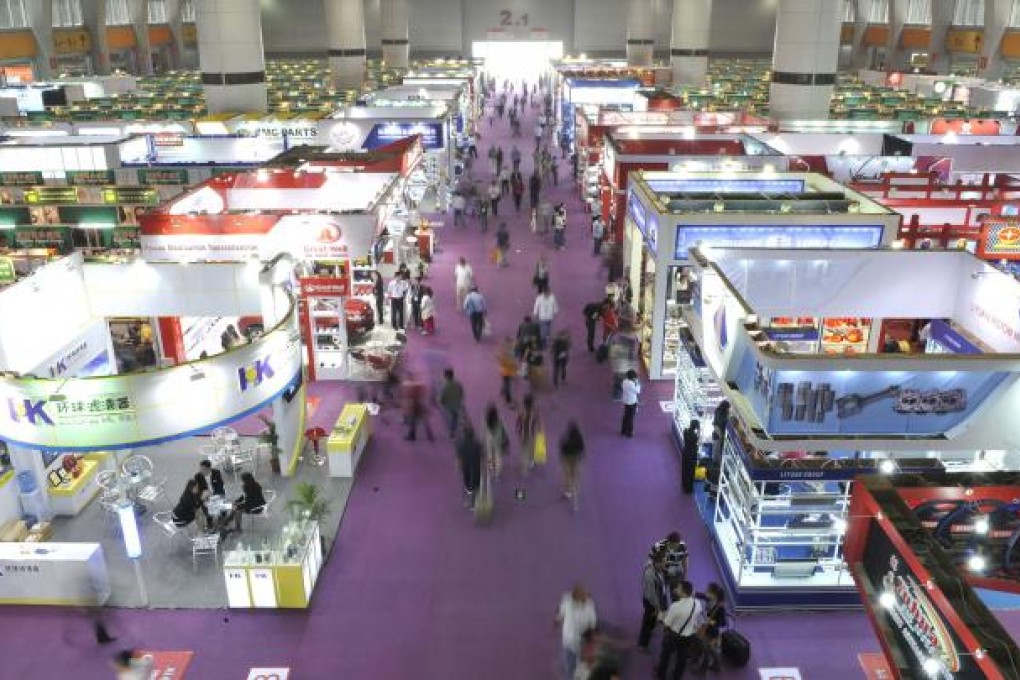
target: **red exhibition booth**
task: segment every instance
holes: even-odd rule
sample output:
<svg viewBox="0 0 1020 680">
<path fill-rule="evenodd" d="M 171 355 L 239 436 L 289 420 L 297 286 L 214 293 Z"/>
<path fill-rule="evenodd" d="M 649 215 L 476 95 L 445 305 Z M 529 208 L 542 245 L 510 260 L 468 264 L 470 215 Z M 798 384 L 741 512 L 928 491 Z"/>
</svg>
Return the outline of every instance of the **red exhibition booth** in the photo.
<svg viewBox="0 0 1020 680">
<path fill-rule="evenodd" d="M 973 587 L 1020 593 L 1020 583 L 1011 563 L 1020 523 L 1017 513 L 1017 485 L 1020 480 L 1015 473 L 874 476 L 860 477 L 854 484 L 845 546 L 846 558 L 885 656 L 885 668 L 879 668 L 862 653 L 862 665 L 871 670 L 869 677 L 969 680 L 1016 678 L 1020 650 Z"/>
</svg>

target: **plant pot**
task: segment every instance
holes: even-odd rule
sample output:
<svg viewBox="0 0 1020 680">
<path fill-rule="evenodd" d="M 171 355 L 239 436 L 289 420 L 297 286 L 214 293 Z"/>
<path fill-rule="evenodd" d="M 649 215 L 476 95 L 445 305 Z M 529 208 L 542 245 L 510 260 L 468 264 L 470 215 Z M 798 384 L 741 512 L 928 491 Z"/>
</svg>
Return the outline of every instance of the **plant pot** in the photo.
<svg viewBox="0 0 1020 680">
<path fill-rule="evenodd" d="M 281 475 L 281 467 L 280 458 L 277 456 L 272 456 L 269 460 L 271 471 L 276 475 Z"/>
</svg>

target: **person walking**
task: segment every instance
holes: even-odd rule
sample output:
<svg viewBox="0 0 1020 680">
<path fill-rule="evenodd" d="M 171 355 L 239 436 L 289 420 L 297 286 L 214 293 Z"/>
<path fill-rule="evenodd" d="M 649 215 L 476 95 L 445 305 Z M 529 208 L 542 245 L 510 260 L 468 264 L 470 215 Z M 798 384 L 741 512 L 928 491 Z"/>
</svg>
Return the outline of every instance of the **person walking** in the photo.
<svg viewBox="0 0 1020 680">
<path fill-rule="evenodd" d="M 469 420 L 464 419 L 463 424 L 457 436 L 455 448 L 462 477 L 465 507 L 473 509 L 481 481 L 483 458 L 482 446 L 477 437 Z"/>
<path fill-rule="evenodd" d="M 485 427 L 484 438 L 484 448 L 486 468 L 493 481 L 498 481 L 500 477 L 504 459 L 509 447 L 509 436 L 495 404 L 490 402 L 487 407 L 484 418 Z"/>
<path fill-rule="evenodd" d="M 727 615 L 725 603 L 725 592 L 719 583 L 711 582 L 706 589 L 705 614 L 705 623 L 699 632 L 705 643 L 707 669 L 715 671 L 720 670 L 721 650 L 721 629 L 727 626 Z"/>
<path fill-rule="evenodd" d="M 566 246 L 565 231 L 567 222 L 566 211 L 564 204 L 560 202 L 555 209 L 553 219 L 553 235 L 554 245 L 560 250 L 564 250 Z"/>
<path fill-rule="evenodd" d="M 596 213 L 592 220 L 592 230 L 591 230 L 593 241 L 593 254 L 596 256 L 600 255 L 604 236 L 604 224 L 600 215 Z"/>
<path fill-rule="evenodd" d="M 592 354 L 595 350 L 594 341 L 595 339 L 597 324 L 602 314 L 602 302 L 590 302 L 583 309 L 586 331 L 586 342 L 588 351 Z"/>
<path fill-rule="evenodd" d="M 541 189 L 541 182 L 536 168 L 529 178 L 529 186 L 530 208 L 533 210 L 537 208 L 539 204 L 540 193 Z"/>
<path fill-rule="evenodd" d="M 563 329 L 554 337 L 551 348 L 553 367 L 553 386 L 558 387 L 560 382 L 566 383 L 566 371 L 571 345 L 569 330 Z"/>
<path fill-rule="evenodd" d="M 539 348 L 544 349 L 547 345 L 551 332 L 552 324 L 558 313 L 558 305 L 555 297 L 552 293 L 550 288 L 547 285 L 536 298 L 533 307 L 532 315 L 537 320 L 539 328 Z"/>
<path fill-rule="evenodd" d="M 597 614 L 594 602 L 583 585 L 576 584 L 570 592 L 563 595 L 554 621 L 561 631 L 563 679 L 574 680 L 584 632 L 597 628 Z"/>
<path fill-rule="evenodd" d="M 405 325 L 405 317 L 406 297 L 409 290 L 409 284 L 407 278 L 398 272 L 391 280 L 387 287 L 387 294 L 390 300 L 391 324 L 393 329 L 398 330 L 402 330 Z"/>
<path fill-rule="evenodd" d="M 473 270 L 464 257 L 460 257 L 454 271 L 455 277 L 456 301 L 458 312 L 463 310 L 464 301 L 467 295 L 474 283 Z"/>
<path fill-rule="evenodd" d="M 429 441 L 434 441 L 434 436 L 427 416 L 426 393 L 425 384 L 415 380 L 413 375 L 409 375 L 402 387 L 404 402 L 405 423 L 407 427 L 404 440 L 415 441 L 418 424 L 423 423 L 425 427 L 426 436 Z"/>
<path fill-rule="evenodd" d="M 424 295 L 424 288 L 421 276 L 417 276 L 409 280 L 409 296 L 411 312 L 411 325 L 416 329 L 421 330 L 423 325 L 422 321 L 421 308 L 422 299 Z"/>
<path fill-rule="evenodd" d="M 634 422 L 638 404 L 638 399 L 641 392 L 641 388 L 636 371 L 632 369 L 627 371 L 626 376 L 621 385 L 623 402 L 624 408 L 621 429 L 621 435 L 628 437 L 633 437 L 634 431 Z"/>
<path fill-rule="evenodd" d="M 508 253 L 510 246 L 510 235 L 505 222 L 501 222 L 496 233 L 496 265 L 501 268 L 508 266 Z"/>
<path fill-rule="evenodd" d="M 496 162 L 496 146 L 490 146 L 487 156 L 489 163 L 490 173 L 494 175 L 498 173 Z"/>
<path fill-rule="evenodd" d="M 505 167 L 499 172 L 499 177 L 501 197 L 508 196 L 511 192 L 511 186 L 510 182 L 511 174 L 509 167 Z"/>
<path fill-rule="evenodd" d="M 422 335 L 433 335 L 435 332 L 435 320 L 436 308 L 433 290 L 426 286 L 423 290 L 421 301 L 421 307 Z"/>
<path fill-rule="evenodd" d="M 668 606 L 668 591 L 664 576 L 664 554 L 652 552 L 643 566 L 641 584 L 643 615 L 637 644 L 640 649 L 648 651 L 652 635 L 661 615 L 665 612 Z"/>
<path fill-rule="evenodd" d="M 447 425 L 449 435 L 452 438 L 456 432 L 464 406 L 464 389 L 461 383 L 456 380 L 453 368 L 448 368 L 443 371 L 444 380 L 439 392 L 437 400 L 443 412 Z"/>
<path fill-rule="evenodd" d="M 498 216 L 498 206 L 502 193 L 496 178 L 494 176 L 488 188 L 488 194 L 492 216 Z"/>
<path fill-rule="evenodd" d="M 548 289 L 550 284 L 550 268 L 547 257 L 541 254 L 536 262 L 532 283 L 536 290 L 537 295 Z"/>
<path fill-rule="evenodd" d="M 497 146 L 495 158 L 496 162 L 496 168 L 497 174 L 501 174 L 504 166 L 504 154 L 502 146 Z"/>
<path fill-rule="evenodd" d="M 466 226 L 465 214 L 466 204 L 466 200 L 463 194 L 459 191 L 453 194 L 452 202 L 452 206 L 454 213 L 454 226 L 462 228 Z"/>
<path fill-rule="evenodd" d="M 558 186 L 558 162 L 555 157 L 550 157 L 549 162 L 549 168 L 553 183 L 554 186 Z"/>
<path fill-rule="evenodd" d="M 476 208 L 479 227 L 481 232 L 486 232 L 490 207 L 490 203 L 488 199 L 480 196 L 476 198 L 477 203 Z"/>
<path fill-rule="evenodd" d="M 465 298 L 463 310 L 468 314 L 470 323 L 472 334 L 476 342 L 480 342 L 483 335 L 487 311 L 486 301 L 476 286 L 472 286 L 468 294 Z"/>
<path fill-rule="evenodd" d="M 513 399 L 513 382 L 518 372 L 518 361 L 514 351 L 514 342 L 512 338 L 506 337 L 501 343 L 497 351 L 497 363 L 499 370 L 501 381 L 501 388 L 500 393 L 507 405 L 512 408 L 514 404 Z"/>
<path fill-rule="evenodd" d="M 695 637 L 701 606 L 700 602 L 694 597 L 693 586 L 689 581 L 682 581 L 676 590 L 677 600 L 671 604 L 663 619 L 664 632 L 660 655 L 655 671 L 658 680 L 666 680 L 671 660 L 675 662 L 671 676 L 673 680 L 680 680 L 683 676 Z"/>
<path fill-rule="evenodd" d="M 381 273 L 377 269 L 372 271 L 373 281 L 373 292 L 375 300 L 375 305 L 377 316 L 377 323 L 381 325 L 384 319 L 385 297 L 385 284 Z"/>
<path fill-rule="evenodd" d="M 515 208 L 515 212 L 520 213 L 524 191 L 523 177 L 519 171 L 515 170 L 511 175 L 510 179 L 511 185 L 511 192 Z"/>
<path fill-rule="evenodd" d="M 585 453 L 585 446 L 583 437 L 576 421 L 570 420 L 560 443 L 560 452 L 561 466 L 564 478 L 564 485 L 563 496 L 571 502 L 572 509 L 575 513 L 578 509 L 579 497 L 579 476 L 581 463 Z"/>
<path fill-rule="evenodd" d="M 540 229 L 539 233 L 544 235 L 550 231 L 553 225 L 554 215 L 554 208 L 551 202 L 547 201 L 542 201 L 538 207 L 539 221 Z"/>
<path fill-rule="evenodd" d="M 516 143 L 514 143 L 511 150 L 511 157 L 512 167 L 514 172 L 519 172 L 521 163 L 522 157 L 521 151 Z"/>
<path fill-rule="evenodd" d="M 521 407 L 517 414 L 516 427 L 518 437 L 520 454 L 519 459 L 522 485 L 518 487 L 517 494 L 518 498 L 523 498 L 523 482 L 527 477 L 530 470 L 535 464 L 535 442 L 541 426 L 535 403 L 533 394 L 529 393 L 523 397 Z"/>
</svg>

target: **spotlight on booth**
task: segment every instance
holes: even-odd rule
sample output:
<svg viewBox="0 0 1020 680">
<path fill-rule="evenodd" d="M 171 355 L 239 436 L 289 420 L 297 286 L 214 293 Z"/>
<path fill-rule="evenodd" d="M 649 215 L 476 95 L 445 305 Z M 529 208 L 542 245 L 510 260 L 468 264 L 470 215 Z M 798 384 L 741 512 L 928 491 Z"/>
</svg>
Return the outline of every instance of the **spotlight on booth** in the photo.
<svg viewBox="0 0 1020 680">
<path fill-rule="evenodd" d="M 883 459 L 879 464 L 879 471 L 883 474 L 890 475 L 895 473 L 897 469 L 896 463 L 892 460 L 888 459 Z"/>
<path fill-rule="evenodd" d="M 895 607 L 896 601 L 896 597 L 892 592 L 888 591 L 883 591 L 879 597 L 879 603 L 883 608 L 887 609 L 891 609 Z"/>
<path fill-rule="evenodd" d="M 968 569 L 973 572 L 979 573 L 984 572 L 987 566 L 987 559 L 981 555 L 973 555 L 968 560 Z"/>
<path fill-rule="evenodd" d="M 989 520 L 985 517 L 977 519 L 974 523 L 973 528 L 975 534 L 979 534 L 984 535 L 988 534 L 990 529 L 990 525 Z"/>
<path fill-rule="evenodd" d="M 933 658 L 928 658 L 923 663 L 922 667 L 925 673 L 930 677 L 935 677 L 942 671 L 942 662 Z"/>
</svg>

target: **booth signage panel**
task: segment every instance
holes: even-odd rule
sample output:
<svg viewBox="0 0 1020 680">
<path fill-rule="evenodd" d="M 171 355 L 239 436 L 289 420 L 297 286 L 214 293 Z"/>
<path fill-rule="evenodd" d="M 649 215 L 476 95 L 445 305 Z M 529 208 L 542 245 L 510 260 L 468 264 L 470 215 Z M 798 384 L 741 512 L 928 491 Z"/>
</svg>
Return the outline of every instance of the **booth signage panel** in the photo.
<svg viewBox="0 0 1020 680">
<path fill-rule="evenodd" d="M 772 194 L 791 193 L 802 193 L 806 187 L 803 179 L 783 179 L 761 180 L 739 179 L 679 179 L 659 180 L 651 179 L 646 181 L 649 188 L 656 193 L 736 193 L 755 192 Z"/>
<path fill-rule="evenodd" d="M 138 169 L 138 180 L 140 184 L 153 186 L 162 185 L 189 185 L 188 173 L 186 169 Z"/>
<path fill-rule="evenodd" d="M 285 323 L 250 343 L 207 360 L 152 372 L 100 378 L 62 380 L 0 379 L 0 436 L 11 443 L 38 449 L 85 450 L 121 449 L 169 441 L 202 432 L 256 410 L 292 386 L 301 375 L 301 350 L 299 334 Z"/>
<path fill-rule="evenodd" d="M 74 186 L 101 186 L 115 183 L 114 174 L 112 170 L 82 170 L 72 171 L 70 170 L 65 172 L 67 184 Z"/>
<path fill-rule="evenodd" d="M 31 373 L 47 378 L 57 378 L 77 375 L 80 369 L 108 351 L 108 331 L 105 321 L 99 321 L 92 325 L 86 332 L 81 334 L 69 345 L 61 349 L 43 362 Z"/>
<path fill-rule="evenodd" d="M 658 222 L 653 213 L 651 214 L 640 200 L 633 188 L 629 193 L 628 200 L 628 213 L 635 225 L 644 237 L 645 242 L 652 253 L 657 253 L 658 226 Z"/>
<path fill-rule="evenodd" d="M 794 248 L 849 249 L 876 248 L 881 244 L 883 229 L 882 225 L 783 225 L 769 226 L 747 225 L 682 225 L 677 225 L 674 260 L 687 261 L 689 249 L 699 245 L 721 248 Z"/>
<path fill-rule="evenodd" d="M 983 354 L 982 350 L 976 346 L 956 331 L 948 324 L 940 319 L 937 319 L 930 322 L 929 329 L 930 334 L 929 339 L 951 353 L 958 354 Z"/>
<path fill-rule="evenodd" d="M 1012 374 L 1004 372 L 930 371 L 926 372 L 833 370 L 829 371 L 803 371 L 773 370 L 757 361 L 753 352 L 747 350 L 739 359 L 733 380 L 752 405 L 762 424 L 771 435 L 940 435 L 965 422 Z"/>
<path fill-rule="evenodd" d="M 38 186 L 44 184 L 43 172 L 35 171 L 23 171 L 21 172 L 0 172 L 0 186 L 11 187 L 25 187 Z"/>
<path fill-rule="evenodd" d="M 388 122 L 376 124 L 365 139 L 362 145 L 365 149 L 370 150 L 397 142 L 413 135 L 421 135 L 423 148 L 430 150 L 440 149 L 444 147 L 443 123 L 404 123 Z"/>
<path fill-rule="evenodd" d="M 140 237 L 142 256 L 148 262 L 230 261 L 246 260 L 259 253 L 260 242 L 265 238 L 263 234 L 243 234 L 221 235 L 184 234 L 177 236 L 147 235 L 143 233 Z"/>
<path fill-rule="evenodd" d="M 8 284 L 16 282 L 16 272 L 13 260 L 9 257 L 0 257 L 0 284 Z"/>
<path fill-rule="evenodd" d="M 936 590 L 927 588 L 918 576 L 912 563 L 894 544 L 879 522 L 872 520 L 869 527 L 858 578 L 866 580 L 867 604 L 879 630 L 885 634 L 885 642 L 892 649 L 894 662 L 903 677 L 931 677 L 943 680 L 981 680 L 988 677 L 976 663 L 956 631 L 956 615 L 950 611 L 943 611 L 935 599 Z M 924 661 L 932 659 L 942 663 L 938 674 L 930 675 L 924 668 Z M 895 598 L 894 604 L 888 608 L 880 605 L 876 599 L 883 593 L 891 593 Z"/>
<path fill-rule="evenodd" d="M 1020 219 L 1001 219 L 987 218 L 982 220 L 981 235 L 979 242 L 978 255 L 989 259 L 1000 260 L 1020 260 Z"/>
</svg>

